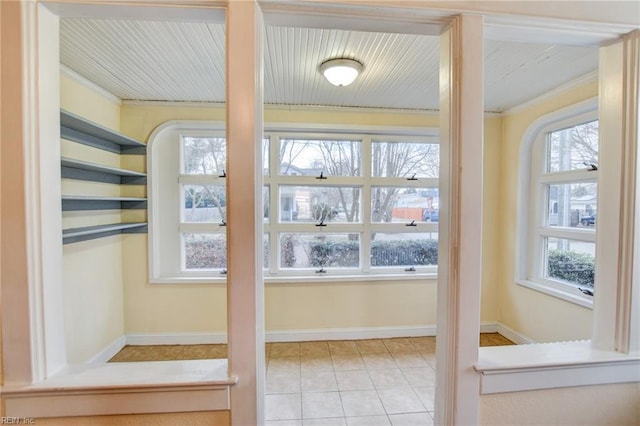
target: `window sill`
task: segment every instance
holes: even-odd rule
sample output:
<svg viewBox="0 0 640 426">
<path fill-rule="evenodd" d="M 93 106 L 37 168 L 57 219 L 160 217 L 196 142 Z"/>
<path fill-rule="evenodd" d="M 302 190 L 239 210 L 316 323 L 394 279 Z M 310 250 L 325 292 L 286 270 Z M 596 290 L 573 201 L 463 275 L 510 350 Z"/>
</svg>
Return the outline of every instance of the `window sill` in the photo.
<svg viewBox="0 0 640 426">
<path fill-rule="evenodd" d="M 5 405 L 5 416 L 31 418 L 171 412 L 229 410 L 229 387 L 236 383 L 238 379 L 228 376 L 226 359 L 214 360 L 200 360 L 114 363 L 72 366 L 44 381 L 27 385 L 7 385 L 2 388 L 2 395 Z"/>
<path fill-rule="evenodd" d="M 479 358 L 475 370 L 481 374 L 481 394 L 487 394 L 578 386 L 633 382 L 640 382 L 640 354 L 627 355 L 616 352 L 606 351 L 593 348 L 590 341 L 580 341 L 493 347 L 483 347 L 479 349 Z"/>
<path fill-rule="evenodd" d="M 593 309 L 593 297 L 584 295 L 576 288 L 568 285 L 566 291 L 565 289 L 553 287 L 529 280 L 520 279 L 515 281 L 517 284 L 548 295 L 591 309 Z"/>
<path fill-rule="evenodd" d="M 411 281 L 437 281 L 437 273 L 391 273 L 389 274 L 351 275 L 332 275 L 314 276 L 310 275 L 304 276 L 285 275 L 275 276 L 264 276 L 264 280 L 265 284 L 308 283 L 324 283 L 347 282 L 379 282 L 386 281 L 390 282 Z M 226 277 L 209 277 L 204 276 L 200 277 L 170 277 L 154 278 L 150 279 L 150 283 L 155 284 L 201 284 L 226 285 Z"/>
</svg>

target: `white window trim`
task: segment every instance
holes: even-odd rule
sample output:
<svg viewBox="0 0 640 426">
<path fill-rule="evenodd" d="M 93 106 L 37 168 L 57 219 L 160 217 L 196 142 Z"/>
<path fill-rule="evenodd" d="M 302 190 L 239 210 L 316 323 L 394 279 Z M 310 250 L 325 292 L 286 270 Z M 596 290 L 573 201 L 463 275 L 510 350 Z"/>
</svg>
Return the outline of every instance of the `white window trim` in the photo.
<svg viewBox="0 0 640 426">
<path fill-rule="evenodd" d="M 179 223 L 181 217 L 175 206 L 160 194 L 160 186 L 175 184 L 172 177 L 160 176 L 160 170 L 166 173 L 167 167 L 156 160 L 159 150 L 172 139 L 184 136 L 217 136 L 224 131 L 224 122 L 189 120 L 172 120 L 159 125 L 149 136 L 147 162 L 149 193 L 149 282 L 155 284 L 178 284 L 193 283 L 219 285 L 226 283 L 226 276 L 217 270 L 187 271 L 183 268 L 163 269 L 167 264 L 162 253 L 169 251 L 181 260 L 181 266 L 184 261 L 178 241 L 172 242 L 173 248 L 168 250 L 166 236 L 173 224 L 163 222 L 159 216 L 172 211 Z M 277 155 L 278 150 L 277 141 L 282 137 L 313 139 L 334 138 L 346 138 L 356 135 L 363 138 L 363 159 L 372 142 L 389 140 L 415 142 L 417 137 L 423 143 L 439 143 L 439 129 L 427 127 L 366 126 L 319 124 L 304 125 L 299 123 L 277 123 L 265 125 L 264 133 L 271 138 L 269 164 L 271 176 L 264 176 L 264 183 L 270 185 L 270 205 L 278 205 L 278 193 L 272 189 L 292 179 L 274 174 L 279 168 Z M 277 220 L 263 224 L 264 232 L 270 235 L 270 268 L 264 271 L 264 283 L 317 282 L 413 281 L 437 278 L 437 266 L 416 267 L 416 272 L 406 272 L 403 267 L 375 268 L 366 268 L 363 259 L 369 245 L 361 241 L 361 267 L 329 269 L 323 275 L 315 275 L 300 269 L 278 269 L 279 255 L 277 236 L 278 232 L 309 232 L 311 224 L 280 224 Z M 438 178 L 425 178 L 410 182 L 403 178 L 387 178 L 369 177 L 364 176 L 354 177 L 334 177 L 327 185 L 351 185 L 368 187 L 374 185 L 409 187 L 438 186 Z M 366 234 L 372 232 L 398 232 L 399 224 L 367 223 L 335 224 L 335 233 L 351 232 Z M 438 232 L 438 223 L 423 223 L 421 232 Z M 318 183 L 313 177 L 301 177 L 299 185 L 308 180 L 310 186 Z M 363 217 L 368 214 L 369 204 L 363 203 Z M 363 171 L 368 168 L 369 164 L 363 164 Z M 184 176 L 179 175 L 178 180 L 184 180 Z M 175 232 L 179 240 L 180 232 Z"/>
<path fill-rule="evenodd" d="M 532 123 L 526 131 L 523 137 L 519 154 L 519 167 L 517 209 L 515 275 L 514 282 L 520 285 L 581 306 L 589 308 L 593 308 L 593 298 L 585 295 L 575 286 L 558 281 L 541 278 L 531 278 L 531 271 L 541 269 L 539 256 L 532 256 L 538 249 L 539 243 L 534 241 L 539 233 L 539 224 L 534 222 L 534 214 L 529 207 L 532 203 L 538 205 L 545 205 L 543 191 L 532 191 L 533 167 L 544 164 L 541 158 L 544 150 L 536 149 L 540 144 L 544 144 L 547 132 L 554 129 L 570 126 L 580 121 L 584 122 L 597 119 L 598 98 L 595 97 L 542 116 Z M 595 235 L 585 235 L 578 230 L 565 231 L 558 230 L 553 233 L 587 241 L 595 240 Z M 568 178 L 563 172 L 553 173 L 554 181 Z M 593 180 L 593 175 L 585 176 Z M 542 180 L 551 178 L 547 176 L 540 179 Z M 533 203 L 534 197 L 539 202 Z"/>
</svg>

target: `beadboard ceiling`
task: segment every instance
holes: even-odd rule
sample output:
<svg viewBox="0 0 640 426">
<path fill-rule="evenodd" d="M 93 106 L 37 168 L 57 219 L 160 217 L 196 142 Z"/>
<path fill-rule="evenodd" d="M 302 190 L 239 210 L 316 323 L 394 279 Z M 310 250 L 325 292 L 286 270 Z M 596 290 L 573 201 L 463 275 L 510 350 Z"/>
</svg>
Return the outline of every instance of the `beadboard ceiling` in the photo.
<svg viewBox="0 0 640 426">
<path fill-rule="evenodd" d="M 270 26 L 266 28 L 265 46 L 264 93 L 265 103 L 283 105 L 316 105 L 433 110 L 438 108 L 438 38 L 432 36 Z M 61 64 L 123 100 L 189 102 L 224 102 L 224 25 L 211 23 L 180 23 L 161 21 L 65 18 L 61 22 Z M 485 110 L 496 112 L 504 111 L 596 70 L 598 62 L 597 48 L 485 40 Z M 317 71 L 318 65 L 325 60 L 333 57 L 350 57 L 361 61 L 366 69 L 351 86 L 339 88 L 330 85 Z"/>
</svg>

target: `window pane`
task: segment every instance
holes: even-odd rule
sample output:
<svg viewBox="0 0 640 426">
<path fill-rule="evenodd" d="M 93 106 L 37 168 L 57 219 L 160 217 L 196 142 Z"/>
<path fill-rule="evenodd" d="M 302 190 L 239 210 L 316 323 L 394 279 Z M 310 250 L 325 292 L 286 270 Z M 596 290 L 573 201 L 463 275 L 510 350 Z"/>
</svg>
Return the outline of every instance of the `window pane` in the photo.
<svg viewBox="0 0 640 426">
<path fill-rule="evenodd" d="M 183 174 L 221 174 L 226 168 L 226 143 L 224 138 L 208 137 L 183 137 Z"/>
<path fill-rule="evenodd" d="M 437 178 L 439 175 L 439 144 L 395 142 L 372 142 L 372 176 L 377 177 L 406 177 L 427 178 Z"/>
<path fill-rule="evenodd" d="M 372 222 L 409 222 L 412 220 L 426 222 L 439 222 L 439 195 L 438 188 L 404 188 L 382 187 L 371 187 L 371 202 Z"/>
<path fill-rule="evenodd" d="M 224 269 L 226 266 L 226 237 L 225 233 L 207 234 L 184 233 L 183 239 L 185 258 L 185 267 L 187 270 L 200 269 Z"/>
<path fill-rule="evenodd" d="M 264 222 L 269 222 L 270 214 L 270 208 L 269 201 L 270 193 L 270 189 L 269 185 L 265 185 L 262 192 L 263 198 L 263 214 Z"/>
<path fill-rule="evenodd" d="M 264 233 L 263 236 L 263 254 L 264 268 L 268 269 L 270 265 L 270 244 L 269 233 Z"/>
<path fill-rule="evenodd" d="M 263 174 L 264 176 L 268 176 L 270 175 L 269 164 L 269 158 L 270 160 L 269 152 L 270 140 L 267 136 L 266 138 L 263 138 L 262 151 L 263 170 Z"/>
<path fill-rule="evenodd" d="M 361 141 L 314 140 L 280 139 L 280 175 L 305 176 L 328 176 L 361 176 Z"/>
<path fill-rule="evenodd" d="M 183 190 L 184 196 L 183 213 L 182 217 L 184 222 L 221 222 L 225 217 L 226 200 L 225 187 L 222 185 L 184 185 Z"/>
<path fill-rule="evenodd" d="M 280 267 L 285 268 L 316 268 L 320 270 L 324 268 L 359 268 L 359 261 L 360 243 L 358 234 L 317 234 L 295 233 L 280 234 Z"/>
<path fill-rule="evenodd" d="M 595 243 L 548 237 L 546 243 L 547 252 L 546 255 L 546 277 L 564 281 L 574 284 L 594 288 L 595 254 Z"/>
<path fill-rule="evenodd" d="M 548 213 L 548 222 L 549 226 L 577 227 L 595 227 L 597 216 L 597 183 L 573 183 L 571 184 L 548 185 L 548 201 L 547 205 Z"/>
<path fill-rule="evenodd" d="M 415 234 L 403 233 L 405 234 L 381 233 L 376 233 L 371 235 L 372 240 L 371 247 L 371 266 L 375 267 L 394 266 L 407 266 L 405 267 L 431 265 L 436 266 L 438 258 L 438 244 L 437 233 Z"/>
<path fill-rule="evenodd" d="M 553 172 L 583 169 L 591 164 L 598 165 L 598 120 L 586 123 L 549 133 L 548 138 L 548 163 L 547 172 Z"/>
<path fill-rule="evenodd" d="M 360 222 L 360 187 L 331 187 L 309 186 L 298 186 L 282 185 L 280 189 L 280 222 L 287 222 L 295 221 L 300 222 L 318 222 L 322 220 L 326 222 Z"/>
</svg>

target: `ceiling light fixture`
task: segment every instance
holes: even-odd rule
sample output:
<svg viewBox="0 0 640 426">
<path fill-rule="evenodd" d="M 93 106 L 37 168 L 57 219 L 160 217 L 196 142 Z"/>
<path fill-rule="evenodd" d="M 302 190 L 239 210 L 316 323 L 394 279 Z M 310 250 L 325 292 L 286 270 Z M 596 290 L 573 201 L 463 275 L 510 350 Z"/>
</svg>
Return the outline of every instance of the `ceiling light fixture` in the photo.
<svg viewBox="0 0 640 426">
<path fill-rule="evenodd" d="M 363 64 L 353 59 L 341 58 L 331 59 L 324 62 L 319 66 L 319 72 L 332 84 L 339 87 L 346 86 L 352 83 L 364 69 Z"/>
</svg>

